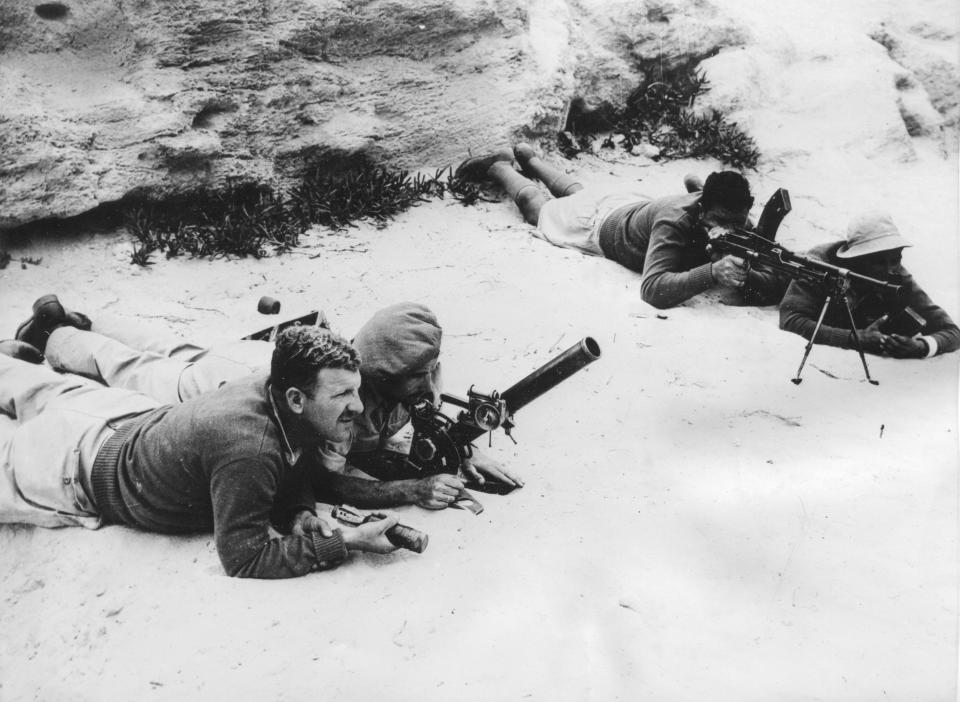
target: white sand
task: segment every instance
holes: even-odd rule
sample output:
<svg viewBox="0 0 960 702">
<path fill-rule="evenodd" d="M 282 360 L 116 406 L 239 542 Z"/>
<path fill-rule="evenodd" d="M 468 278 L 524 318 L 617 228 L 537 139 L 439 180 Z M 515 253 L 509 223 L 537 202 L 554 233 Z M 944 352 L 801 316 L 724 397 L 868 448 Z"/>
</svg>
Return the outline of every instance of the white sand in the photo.
<svg viewBox="0 0 960 702">
<path fill-rule="evenodd" d="M 582 337 L 595 336 L 604 351 L 600 360 L 518 414 L 517 446 L 499 434 L 489 452 L 525 476 L 527 487 L 507 497 L 480 495 L 486 512 L 401 510 L 403 521 L 431 533 L 424 555 L 354 556 L 336 571 L 280 582 L 232 580 L 222 572 L 210 536 L 175 539 L 112 526 L 98 532 L 0 527 L 0 700 L 509 700 L 954 700 L 957 656 L 957 354 L 923 362 L 868 358 L 877 387 L 865 383 L 856 353 L 815 347 L 801 386 L 790 384 L 805 342 L 778 330 L 776 310 L 725 307 L 707 298 L 661 313 L 640 302 L 638 276 L 610 262 L 557 249 L 532 238 L 509 202 L 466 208 L 449 199 L 420 206 L 381 230 L 366 225 L 341 234 L 313 233 L 293 255 L 257 261 L 160 260 L 147 270 L 131 266 L 125 234 L 0 240 L 14 256 L 43 256 L 43 264 L 0 272 L 0 328 L 11 332 L 36 296 L 52 291 L 80 311 L 144 318 L 201 338 L 233 337 L 265 325 L 254 309 L 260 294 L 279 298 L 288 317 L 318 306 L 349 336 L 379 307 L 405 298 L 435 308 L 445 329 L 443 358 L 446 389 L 462 394 L 470 384 L 501 390 Z M 782 227 L 782 241 L 799 249 L 839 236 L 847 217 L 868 201 L 884 203 L 914 246 L 904 262 L 934 299 L 958 319 L 957 159 L 921 142 L 918 161 L 864 157 L 855 149 L 788 162 L 751 176 L 759 205 L 778 186 L 790 188 L 795 208 Z M 710 172 L 711 163 L 650 165 L 585 157 L 572 165 L 592 181 L 638 177 L 651 194 L 677 192 L 685 171 Z"/>
</svg>

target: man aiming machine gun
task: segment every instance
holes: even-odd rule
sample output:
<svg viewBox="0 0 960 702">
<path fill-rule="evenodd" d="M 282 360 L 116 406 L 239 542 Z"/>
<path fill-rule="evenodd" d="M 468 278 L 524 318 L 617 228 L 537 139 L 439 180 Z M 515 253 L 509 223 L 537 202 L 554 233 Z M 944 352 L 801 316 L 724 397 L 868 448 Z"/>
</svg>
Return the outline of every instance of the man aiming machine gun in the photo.
<svg viewBox="0 0 960 702">
<path fill-rule="evenodd" d="M 780 225 L 785 217 L 792 209 L 789 193 L 785 188 L 779 188 L 769 199 L 763 209 L 759 220 L 755 228 L 749 223 L 744 229 L 734 226 L 720 225 L 707 230 L 706 251 L 714 263 L 728 255 L 743 259 L 738 252 L 711 246 L 711 231 L 715 234 L 732 229 L 750 233 L 770 243 L 774 242 Z M 742 303 L 748 305 L 767 305 L 779 303 L 789 283 L 789 278 L 783 272 L 755 261 L 753 266 L 749 260 L 744 260 L 743 283 L 739 291 L 742 296 Z M 694 174 L 688 174 L 684 179 L 685 188 L 692 193 L 701 191 L 704 183 Z"/>
<path fill-rule="evenodd" d="M 825 297 L 814 329 L 808 340 L 801 363 L 792 382 L 797 385 L 802 382 L 801 373 L 829 309 L 834 301 L 842 300 L 851 328 L 856 330 L 856 324 L 848 293 L 852 283 L 873 288 L 895 294 L 900 294 L 901 286 L 871 277 L 812 258 L 797 254 L 755 232 L 740 228 L 716 228 L 709 233 L 709 248 L 721 253 L 732 254 L 744 259 L 751 266 L 759 265 L 781 272 L 794 280 L 825 291 Z M 858 335 L 853 336 L 868 382 L 874 385 L 879 383 L 870 377 L 863 346 Z"/>
<path fill-rule="evenodd" d="M 750 283 L 759 294 L 752 299 L 739 299 L 746 280 L 741 261 L 728 256 L 711 259 L 705 250 L 707 230 L 716 225 L 744 225 L 754 202 L 747 179 L 737 171 L 713 172 L 702 182 L 695 177 L 686 182 L 688 193 L 654 198 L 638 191 L 634 182 L 603 185 L 585 185 L 539 157 L 532 147 L 521 142 L 514 147 L 467 159 L 456 170 L 457 177 L 476 182 L 489 181 L 499 184 L 517 205 L 525 221 L 537 228 L 533 235 L 555 246 L 576 250 L 586 255 L 602 256 L 640 274 L 639 289 L 643 301 L 659 309 L 672 308 L 710 290 L 727 297 L 730 304 L 774 304 L 781 298 L 788 281 L 756 271 Z M 548 198 L 534 180 L 540 181 L 554 197 Z"/>
</svg>

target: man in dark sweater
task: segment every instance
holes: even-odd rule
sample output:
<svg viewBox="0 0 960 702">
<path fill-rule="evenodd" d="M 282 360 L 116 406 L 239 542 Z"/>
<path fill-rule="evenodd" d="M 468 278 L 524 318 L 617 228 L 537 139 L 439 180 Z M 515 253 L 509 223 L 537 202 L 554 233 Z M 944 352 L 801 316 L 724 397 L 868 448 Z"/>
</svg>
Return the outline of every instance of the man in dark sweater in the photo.
<svg viewBox="0 0 960 702">
<path fill-rule="evenodd" d="M 446 507 L 457 499 L 465 485 L 461 477 L 443 473 L 410 480 L 374 481 L 345 475 L 348 463 L 363 468 L 376 460 L 376 455 L 410 419 L 408 408 L 425 396 L 439 403 L 441 328 L 434 313 L 424 305 L 403 301 L 380 310 L 356 333 L 353 343 L 362 356 L 360 398 L 365 408 L 354 419 L 349 438 L 340 441 L 326 440 L 317 444 L 313 475 L 318 498 L 370 508 L 415 504 L 432 510 Z M 51 366 L 111 385 L 141 392 L 170 405 L 201 396 L 230 381 L 244 378 L 269 366 L 272 344 L 262 341 L 237 341 L 206 347 L 98 319 L 85 334 L 70 334 L 59 330 L 45 340 L 27 324 L 21 326 L 19 337 L 43 347 Z M 522 487 L 522 481 L 497 462 L 477 450 L 465 466 L 466 477 L 483 480 L 483 476 Z M 61 309 L 65 325 L 90 328 L 91 322 L 85 315 Z"/>
<path fill-rule="evenodd" d="M 945 311 L 934 304 L 901 263 L 902 250 L 911 245 L 900 235 L 889 214 L 870 211 L 855 218 L 849 223 L 846 240 L 814 247 L 808 254 L 827 263 L 873 278 L 900 285 L 902 289 L 899 294 L 891 293 L 854 280 L 847 290 L 856 328 L 852 330 L 847 311 L 842 300 L 837 300 L 828 308 L 814 342 L 844 348 L 857 348 L 857 337 L 863 350 L 869 353 L 897 358 L 925 358 L 954 351 L 960 346 L 960 330 Z M 795 280 L 788 288 L 780 307 L 780 328 L 810 339 L 827 295 L 827 290 Z"/>
<path fill-rule="evenodd" d="M 537 226 L 537 236 L 557 246 L 576 249 L 586 254 L 606 257 L 642 275 L 641 296 L 644 301 L 660 309 L 676 306 L 705 291 L 720 288 L 735 294 L 740 304 L 775 304 L 787 285 L 781 276 L 748 268 L 743 260 L 734 256 L 712 257 L 706 250 L 708 231 L 715 227 L 746 225 L 753 202 L 747 181 L 738 173 L 729 171 L 710 174 L 701 192 L 652 199 L 630 186 L 619 189 L 584 188 L 579 182 L 541 160 L 527 144 L 517 144 L 512 153 L 506 149 L 465 161 L 456 171 L 459 176 L 471 180 L 493 179 L 514 199 L 527 223 Z M 554 197 L 549 199 L 528 176 L 542 181 Z M 754 294 L 745 300 L 738 294 L 749 288 Z M 515 157 L 523 173 L 512 166 Z"/>
<path fill-rule="evenodd" d="M 322 329 L 298 327 L 279 334 L 269 373 L 250 376 L 180 405 L 162 405 L 147 396 L 0 355 L 0 411 L 9 418 L 0 424 L 0 520 L 49 526 L 123 524 L 160 533 L 214 532 L 217 550 L 226 572 L 232 576 L 267 578 L 293 577 L 340 564 L 350 549 L 384 553 L 394 550 L 384 533 L 397 523 L 393 516 L 352 529 L 334 529 L 317 517 L 307 464 L 319 440 L 341 441 L 349 436 L 354 418 L 363 410 L 359 398 L 359 356 L 347 342 Z M 66 337 L 91 333 L 69 327 L 50 328 L 49 320 L 63 318 L 42 306 L 30 321 L 33 341 L 69 343 Z"/>
</svg>

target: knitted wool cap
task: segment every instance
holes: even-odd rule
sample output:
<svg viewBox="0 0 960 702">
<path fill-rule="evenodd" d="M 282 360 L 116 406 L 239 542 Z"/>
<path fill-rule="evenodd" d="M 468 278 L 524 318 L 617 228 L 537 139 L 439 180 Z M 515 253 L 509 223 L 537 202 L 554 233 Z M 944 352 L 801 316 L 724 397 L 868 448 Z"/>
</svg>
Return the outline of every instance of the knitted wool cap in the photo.
<svg viewBox="0 0 960 702">
<path fill-rule="evenodd" d="M 912 246 L 900 234 L 889 214 L 882 212 L 867 212 L 854 217 L 848 225 L 846 241 L 835 253 L 838 258 L 854 258 L 872 254 Z"/>
<path fill-rule="evenodd" d="M 417 372 L 427 368 L 439 356 L 442 331 L 434 313 L 426 306 L 416 303 L 404 302 L 381 309 L 359 330 L 353 342 L 363 360 L 360 372 L 367 377 L 389 378 Z"/>
</svg>

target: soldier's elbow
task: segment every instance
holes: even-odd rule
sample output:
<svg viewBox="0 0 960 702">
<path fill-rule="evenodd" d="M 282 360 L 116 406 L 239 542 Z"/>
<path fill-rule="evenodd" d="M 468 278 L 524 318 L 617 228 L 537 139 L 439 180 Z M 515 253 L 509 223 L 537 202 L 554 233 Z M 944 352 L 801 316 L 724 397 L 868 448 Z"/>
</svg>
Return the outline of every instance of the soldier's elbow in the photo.
<svg viewBox="0 0 960 702">
<path fill-rule="evenodd" d="M 667 309 L 673 305 L 661 295 L 657 294 L 655 286 L 648 286 L 644 285 L 641 289 L 641 296 L 644 302 L 655 308 L 660 310 Z"/>
</svg>

